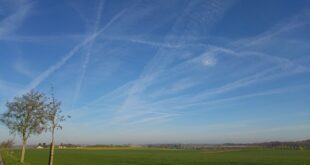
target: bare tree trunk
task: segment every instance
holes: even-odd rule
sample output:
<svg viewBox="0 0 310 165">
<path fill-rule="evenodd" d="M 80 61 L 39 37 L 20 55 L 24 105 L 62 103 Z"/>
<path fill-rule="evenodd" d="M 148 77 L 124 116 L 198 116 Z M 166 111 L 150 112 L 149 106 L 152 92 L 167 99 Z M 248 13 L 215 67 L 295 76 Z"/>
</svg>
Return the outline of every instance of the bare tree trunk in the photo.
<svg viewBox="0 0 310 165">
<path fill-rule="evenodd" d="M 54 143 L 52 142 L 50 146 L 50 150 L 49 161 L 49 165 L 53 165 L 54 149 Z"/>
<path fill-rule="evenodd" d="M 52 141 L 50 145 L 50 150 L 49 161 L 49 165 L 53 165 L 54 151 L 54 128 L 52 131 Z"/>
<path fill-rule="evenodd" d="M 20 161 L 22 164 L 24 161 L 25 155 L 26 145 L 26 141 L 27 140 L 23 139 L 22 149 Z"/>
</svg>

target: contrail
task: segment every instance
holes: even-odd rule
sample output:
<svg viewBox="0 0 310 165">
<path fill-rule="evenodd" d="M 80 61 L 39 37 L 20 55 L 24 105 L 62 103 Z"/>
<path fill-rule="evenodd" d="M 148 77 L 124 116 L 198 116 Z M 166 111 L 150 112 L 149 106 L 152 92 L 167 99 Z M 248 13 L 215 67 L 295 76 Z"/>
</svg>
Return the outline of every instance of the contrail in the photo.
<svg viewBox="0 0 310 165">
<path fill-rule="evenodd" d="M 120 12 L 111 19 L 111 20 L 106 26 L 102 28 L 97 32 L 92 35 L 88 36 L 87 38 L 77 45 L 72 49 L 59 61 L 55 64 L 53 65 L 43 72 L 30 83 L 26 89 L 27 90 L 22 91 L 22 93 L 23 93 L 35 88 L 51 75 L 53 73 L 57 70 L 59 69 L 70 59 L 83 47 L 89 43 L 96 38 L 104 31 L 116 20 L 125 13 L 126 10 L 123 10 Z"/>
<path fill-rule="evenodd" d="M 29 13 L 33 6 L 31 2 L 29 1 L 14 1 L 15 6 L 13 7 L 17 8 L 15 12 L 4 18 L 0 21 L 0 39 L 7 37 L 9 38 L 12 37 L 8 35 L 12 34 L 16 29 L 18 29 L 22 23 L 29 14 Z"/>
<path fill-rule="evenodd" d="M 118 112 L 117 116 L 120 115 L 124 115 L 124 113 L 132 113 L 134 112 L 125 111 L 126 108 L 132 106 L 131 104 L 135 104 L 135 100 L 137 96 L 149 86 L 154 81 L 155 81 L 159 74 L 161 74 L 162 70 L 171 64 L 175 58 L 175 57 L 167 55 L 165 51 L 164 47 L 159 47 L 157 51 L 153 57 L 149 62 L 144 68 L 139 76 L 128 91 L 128 95 L 117 111 Z M 169 32 L 164 39 L 164 44 L 173 42 L 178 45 L 185 42 L 182 38 L 177 38 L 179 39 L 175 41 L 172 34 L 180 35 L 182 37 L 186 36 L 186 34 L 191 34 L 193 30 L 192 29 L 187 29 L 180 34 L 179 26 L 185 21 L 183 20 L 188 20 L 190 16 L 201 15 L 201 12 L 211 15 L 207 19 L 203 19 L 203 23 L 204 22 L 210 26 L 215 23 L 214 17 L 219 18 L 225 12 L 226 8 L 221 5 L 222 7 L 217 8 L 209 7 L 210 11 L 202 7 L 200 11 L 193 10 L 193 6 L 194 7 L 198 5 L 204 5 L 193 1 L 190 1 L 186 6 L 183 11 L 176 20 L 173 25 Z M 191 21 L 193 22 L 186 23 L 186 26 L 192 25 L 199 30 L 201 30 L 201 22 Z M 218 2 L 214 1 L 210 1 L 206 7 L 213 6 L 212 4 Z M 212 18 L 212 20 L 209 19 Z"/>
<path fill-rule="evenodd" d="M 73 103 L 71 104 L 75 104 L 75 103 L 79 96 L 84 79 L 91 55 L 92 48 L 95 41 L 95 39 L 90 42 L 89 43 L 87 47 L 87 51 L 85 55 L 85 60 L 82 66 L 82 72 L 80 77 L 77 83 L 76 89 L 75 92 L 73 99 Z M 93 34 L 97 33 L 98 28 L 100 23 L 101 15 L 104 3 L 104 0 L 100 1 L 98 10 L 96 18 L 95 26 L 93 32 Z"/>
</svg>

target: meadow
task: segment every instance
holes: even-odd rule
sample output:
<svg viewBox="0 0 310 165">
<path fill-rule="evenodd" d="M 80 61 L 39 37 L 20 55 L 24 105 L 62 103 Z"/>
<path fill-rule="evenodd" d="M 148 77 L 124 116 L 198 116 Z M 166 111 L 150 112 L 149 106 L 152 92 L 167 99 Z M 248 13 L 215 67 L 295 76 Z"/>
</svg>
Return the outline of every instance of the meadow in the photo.
<svg viewBox="0 0 310 165">
<path fill-rule="evenodd" d="M 54 164 L 57 165 L 310 165 L 310 150 L 291 150 L 269 149 L 253 149 L 231 150 L 183 150 L 161 149 L 137 148 L 126 148 L 122 149 L 60 149 L 56 150 Z M 26 155 L 26 165 L 38 165 L 47 164 L 48 158 L 48 150 L 46 149 L 38 150 L 40 149 L 28 149 Z M 6 165 L 17 164 L 17 159 L 19 155 L 19 150 L 14 150 L 9 154 L 2 151 L 2 156 L 7 163 Z"/>
</svg>

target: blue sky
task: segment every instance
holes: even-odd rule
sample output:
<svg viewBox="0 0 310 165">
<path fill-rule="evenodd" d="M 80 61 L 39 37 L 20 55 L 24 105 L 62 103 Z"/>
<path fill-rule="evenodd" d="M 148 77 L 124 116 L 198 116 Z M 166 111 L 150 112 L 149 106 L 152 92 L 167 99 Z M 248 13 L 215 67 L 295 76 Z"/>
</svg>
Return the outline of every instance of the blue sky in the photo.
<svg viewBox="0 0 310 165">
<path fill-rule="evenodd" d="M 55 87 L 56 97 L 62 101 L 62 110 L 73 117 L 64 123 L 64 130 L 57 132 L 57 142 L 86 143 L 208 143 L 237 142 L 255 142 L 277 140 L 301 140 L 310 138 L 310 1 L 276 0 L 268 2 L 264 1 L 202 0 L 164 0 L 154 1 L 132 0 L 95 0 L 91 1 L 73 0 L 60 1 L 50 0 L 39 1 L 31 0 L 0 0 L 0 114 L 6 110 L 5 102 L 31 89 L 48 92 L 51 84 Z M 30 143 L 49 141 L 49 133 L 30 138 Z M 0 140 L 11 137 L 7 129 L 1 124 L 0 129 Z"/>
</svg>

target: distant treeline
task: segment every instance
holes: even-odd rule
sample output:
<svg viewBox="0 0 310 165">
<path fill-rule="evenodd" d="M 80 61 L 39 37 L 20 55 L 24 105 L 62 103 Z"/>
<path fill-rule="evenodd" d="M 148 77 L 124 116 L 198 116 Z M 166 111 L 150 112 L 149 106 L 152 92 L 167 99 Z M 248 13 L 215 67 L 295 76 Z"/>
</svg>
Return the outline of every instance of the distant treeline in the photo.
<svg viewBox="0 0 310 165">
<path fill-rule="evenodd" d="M 56 147 L 60 147 L 75 148 L 85 147 L 98 148 L 102 147 L 107 148 L 113 148 L 118 147 L 116 148 L 125 147 L 140 147 L 155 148 L 176 149 L 194 149 L 198 150 L 203 149 L 223 149 L 254 148 L 262 148 L 293 149 L 299 150 L 302 149 L 310 149 L 310 140 L 304 140 L 306 141 L 285 142 L 276 141 L 272 142 L 254 143 L 235 143 L 213 144 L 155 144 L 135 145 L 125 144 L 121 145 L 107 144 L 83 145 L 75 144 L 66 143 L 68 144 L 62 143 Z M 38 147 L 39 146 L 41 146 L 45 148 L 45 143 L 39 143 Z"/>
<path fill-rule="evenodd" d="M 295 149 L 310 149 L 310 140 L 306 140 L 304 141 L 288 142 L 278 142 L 280 141 L 268 142 L 262 143 L 252 144 L 252 146 L 258 146 L 270 148 L 278 148 Z"/>
<path fill-rule="evenodd" d="M 93 148 L 98 147 L 111 148 L 113 148 L 118 147 L 116 148 L 123 147 L 130 147 L 130 145 L 111 145 L 113 144 L 107 145 L 102 145 L 98 144 L 96 145 L 88 145 L 85 147 L 95 147 Z"/>
<path fill-rule="evenodd" d="M 233 149 L 240 148 L 255 148 L 259 147 L 268 148 L 287 149 L 294 149 L 298 150 L 303 149 L 310 149 L 310 140 L 305 140 L 305 141 L 285 142 L 276 141 L 272 142 L 256 143 L 238 143 L 240 144 L 235 143 L 215 144 L 152 144 L 144 145 L 145 147 L 154 148 L 158 148 L 177 149 L 208 149 L 212 148 L 217 149 L 224 149 L 235 148 Z"/>
<path fill-rule="evenodd" d="M 73 148 L 88 147 L 92 147 L 94 148 L 99 147 L 97 148 L 102 147 L 109 148 L 109 147 L 113 148 L 114 147 L 130 147 L 130 145 L 119 145 L 107 144 L 103 144 L 87 145 L 74 144 L 68 143 L 62 143 L 58 145 L 55 146 L 60 147 Z M 41 146 L 45 148 L 45 144 L 44 146 L 45 143 L 40 143 L 36 146 Z"/>
</svg>

